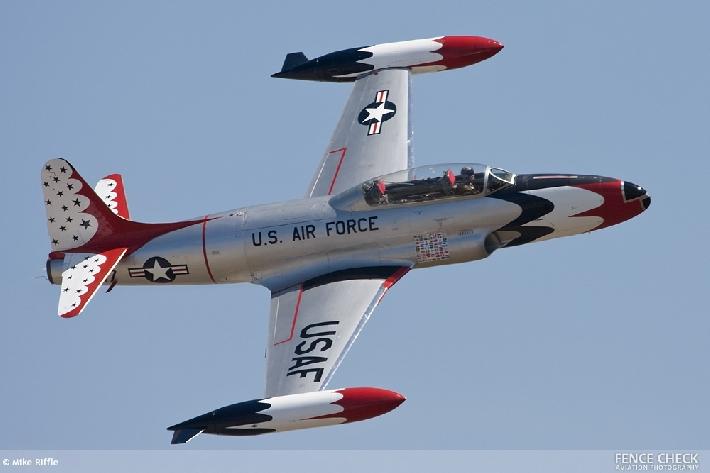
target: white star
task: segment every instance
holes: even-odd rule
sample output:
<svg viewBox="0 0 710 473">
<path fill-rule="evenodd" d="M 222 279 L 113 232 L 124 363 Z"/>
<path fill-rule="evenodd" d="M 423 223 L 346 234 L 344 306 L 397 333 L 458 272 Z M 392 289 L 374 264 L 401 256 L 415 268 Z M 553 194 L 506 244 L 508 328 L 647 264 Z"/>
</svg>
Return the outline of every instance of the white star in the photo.
<svg viewBox="0 0 710 473">
<path fill-rule="evenodd" d="M 385 108 L 386 104 L 385 102 L 380 102 L 376 108 L 367 108 L 364 110 L 368 113 L 368 117 L 364 121 L 366 122 L 373 119 L 378 122 L 381 122 L 384 115 L 391 113 L 394 113 L 394 110 Z"/>
<path fill-rule="evenodd" d="M 154 282 L 160 279 L 164 279 L 168 280 L 172 279 L 167 275 L 167 271 L 171 268 L 169 267 L 171 266 L 165 267 L 160 266 L 157 259 L 153 261 L 154 263 L 152 268 L 144 268 L 144 270 L 152 274 Z"/>
</svg>

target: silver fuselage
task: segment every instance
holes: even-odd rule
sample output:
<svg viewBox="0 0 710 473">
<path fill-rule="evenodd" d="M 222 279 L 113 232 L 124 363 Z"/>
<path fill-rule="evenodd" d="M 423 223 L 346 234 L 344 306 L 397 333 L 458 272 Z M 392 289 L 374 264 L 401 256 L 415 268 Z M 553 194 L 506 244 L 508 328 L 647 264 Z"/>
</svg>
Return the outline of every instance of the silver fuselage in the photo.
<svg viewBox="0 0 710 473">
<path fill-rule="evenodd" d="M 183 228 L 162 234 L 131 250 L 120 262 L 105 283 L 115 285 L 206 284 L 252 282 L 276 291 L 337 271 L 387 266 L 417 268 L 477 260 L 487 257 L 496 249 L 592 231 L 622 222 L 644 211 L 651 202 L 644 189 L 631 183 L 601 176 L 531 174 L 518 176 L 514 185 L 486 195 L 455 196 L 420 202 L 378 204 L 367 200 L 360 185 L 336 195 L 246 207 L 192 219 Z M 61 281 L 60 272 L 81 260 L 85 255 L 68 253 L 64 259 L 50 259 L 48 270 L 51 282 Z"/>
<path fill-rule="evenodd" d="M 164 282 L 176 284 L 199 284 L 252 282 L 276 289 L 329 272 L 348 268 L 387 265 L 423 267 L 476 260 L 488 256 L 485 241 L 491 232 L 520 215 L 520 207 L 505 201 L 486 197 L 453 199 L 443 202 L 422 203 L 390 208 L 379 208 L 354 211 L 335 208 L 331 196 L 247 207 L 210 215 L 205 223 L 191 226 L 156 238 L 123 259 L 117 267 L 114 279 L 116 284 L 154 284 Z M 152 257 L 161 257 L 177 269 L 173 281 L 164 278 L 150 281 L 140 269 Z M 429 235 L 438 235 L 446 239 L 446 254 L 430 254 L 417 249 L 417 240 Z"/>
</svg>

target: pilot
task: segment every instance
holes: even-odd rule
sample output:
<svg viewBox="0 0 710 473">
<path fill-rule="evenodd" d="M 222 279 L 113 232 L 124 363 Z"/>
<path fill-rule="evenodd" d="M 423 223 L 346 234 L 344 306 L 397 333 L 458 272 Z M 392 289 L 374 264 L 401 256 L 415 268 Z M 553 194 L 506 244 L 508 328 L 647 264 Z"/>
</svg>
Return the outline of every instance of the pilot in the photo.
<svg viewBox="0 0 710 473">
<path fill-rule="evenodd" d="M 476 194 L 480 193 L 481 189 L 478 189 L 475 182 L 475 172 L 473 168 L 469 167 L 463 167 L 461 170 L 461 174 L 459 177 L 461 178 L 461 182 L 457 184 L 457 190 L 459 194 L 466 195 Z"/>
<path fill-rule="evenodd" d="M 383 204 L 387 203 L 386 188 L 384 181 L 380 180 L 376 180 L 374 181 L 365 183 L 363 186 L 363 190 L 365 194 L 365 199 L 368 204 L 372 205 Z"/>
<path fill-rule="evenodd" d="M 441 189 L 444 195 L 452 195 L 455 190 L 456 178 L 452 170 L 448 169 L 447 171 L 444 171 L 442 178 L 440 178 L 441 185 Z"/>
</svg>

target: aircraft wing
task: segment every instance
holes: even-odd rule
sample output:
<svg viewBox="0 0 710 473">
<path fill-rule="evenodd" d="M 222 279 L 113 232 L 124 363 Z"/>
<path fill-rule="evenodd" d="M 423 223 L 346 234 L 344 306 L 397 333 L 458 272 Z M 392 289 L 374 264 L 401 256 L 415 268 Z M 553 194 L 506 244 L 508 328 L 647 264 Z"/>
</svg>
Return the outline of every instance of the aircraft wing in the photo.
<svg viewBox="0 0 710 473">
<path fill-rule="evenodd" d="M 314 197 L 334 194 L 361 183 L 373 177 L 411 167 L 410 142 L 411 133 L 409 119 L 410 82 L 409 71 L 405 69 L 388 69 L 372 73 L 357 80 L 328 146 L 315 174 L 308 192 L 308 197 Z"/>
<path fill-rule="evenodd" d="M 343 358 L 387 290 L 408 271 L 409 267 L 393 266 L 379 266 L 338 271 L 300 283 L 277 293 L 272 293 L 270 319 L 266 353 L 267 362 L 266 381 L 266 397 L 307 392 L 324 389 Z"/>
</svg>

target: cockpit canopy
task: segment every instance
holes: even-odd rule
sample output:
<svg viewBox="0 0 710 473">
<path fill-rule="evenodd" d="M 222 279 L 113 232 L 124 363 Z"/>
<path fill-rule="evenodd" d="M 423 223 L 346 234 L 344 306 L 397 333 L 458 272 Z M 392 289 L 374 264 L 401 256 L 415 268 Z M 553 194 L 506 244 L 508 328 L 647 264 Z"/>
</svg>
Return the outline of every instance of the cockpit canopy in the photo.
<svg viewBox="0 0 710 473">
<path fill-rule="evenodd" d="M 338 208 L 352 210 L 364 210 L 369 208 L 430 202 L 445 199 L 482 197 L 514 184 L 515 175 L 505 170 L 476 163 L 446 163 L 406 169 L 371 179 L 334 197 L 331 204 Z"/>
<path fill-rule="evenodd" d="M 514 183 L 514 174 L 504 170 L 477 163 L 448 163 L 429 166 L 422 166 L 399 171 L 369 180 L 362 184 L 360 188 L 365 201 L 370 206 L 378 206 L 425 202 L 448 198 L 480 196 L 488 195 Z"/>
</svg>

